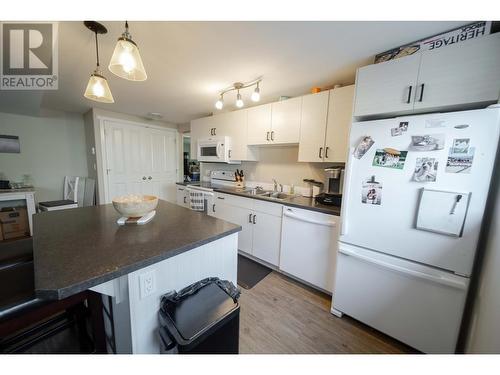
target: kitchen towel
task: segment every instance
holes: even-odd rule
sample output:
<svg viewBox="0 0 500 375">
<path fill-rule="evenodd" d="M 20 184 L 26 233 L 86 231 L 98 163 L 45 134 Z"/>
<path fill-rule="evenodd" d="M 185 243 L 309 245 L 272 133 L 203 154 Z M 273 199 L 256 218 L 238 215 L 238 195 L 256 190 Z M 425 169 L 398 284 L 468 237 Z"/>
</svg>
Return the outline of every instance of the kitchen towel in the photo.
<svg viewBox="0 0 500 375">
<path fill-rule="evenodd" d="M 204 211 L 205 209 L 205 193 L 197 191 L 191 191 L 193 190 L 189 191 L 190 201 L 190 206 L 191 210 L 198 211 Z"/>
</svg>

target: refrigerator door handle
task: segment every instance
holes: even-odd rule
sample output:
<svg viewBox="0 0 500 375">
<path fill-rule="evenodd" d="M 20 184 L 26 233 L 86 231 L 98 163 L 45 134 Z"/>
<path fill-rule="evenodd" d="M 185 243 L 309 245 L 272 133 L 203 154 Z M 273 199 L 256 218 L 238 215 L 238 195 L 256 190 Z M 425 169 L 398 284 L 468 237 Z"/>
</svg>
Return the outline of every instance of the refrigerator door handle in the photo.
<svg viewBox="0 0 500 375">
<path fill-rule="evenodd" d="M 389 263 L 382 260 L 373 258 L 359 253 L 351 249 L 342 248 L 338 251 L 345 255 L 354 257 L 363 261 L 374 264 L 392 271 L 422 279 L 441 284 L 454 288 L 462 290 L 467 290 L 467 283 L 464 281 L 459 281 L 445 275 L 439 276 L 433 275 L 408 268 L 398 265 Z"/>
<path fill-rule="evenodd" d="M 343 203 L 341 209 L 341 218 L 342 216 L 340 231 L 340 235 L 344 235 L 347 234 L 348 228 L 348 211 L 349 199 L 353 165 L 355 160 L 352 156 L 356 147 L 349 147 L 349 154 L 343 190 Z"/>
</svg>

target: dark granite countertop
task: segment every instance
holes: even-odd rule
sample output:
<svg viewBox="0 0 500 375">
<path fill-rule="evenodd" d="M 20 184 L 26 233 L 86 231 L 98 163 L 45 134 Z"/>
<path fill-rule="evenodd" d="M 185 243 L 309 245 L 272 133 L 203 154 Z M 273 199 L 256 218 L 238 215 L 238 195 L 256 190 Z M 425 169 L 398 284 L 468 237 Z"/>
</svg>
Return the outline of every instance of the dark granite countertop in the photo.
<svg viewBox="0 0 500 375">
<path fill-rule="evenodd" d="M 120 226 L 115 222 L 120 216 L 112 204 L 40 213 L 34 215 L 34 262 L 36 295 L 41 298 L 50 299 L 62 299 L 100 284 L 200 246 L 239 231 L 241 227 L 177 205 L 160 200 L 154 219 L 145 225 L 137 226 Z"/>
<path fill-rule="evenodd" d="M 310 210 L 333 215 L 340 216 L 341 208 L 336 206 L 320 204 L 316 202 L 313 198 L 298 196 L 281 200 L 246 193 L 240 188 L 234 188 L 217 185 L 213 185 L 208 182 L 197 182 L 193 183 L 185 182 L 178 182 L 177 185 L 186 186 L 192 185 L 212 189 L 217 192 L 241 196 L 248 198 L 262 200 L 282 204 L 287 206 Z"/>
</svg>

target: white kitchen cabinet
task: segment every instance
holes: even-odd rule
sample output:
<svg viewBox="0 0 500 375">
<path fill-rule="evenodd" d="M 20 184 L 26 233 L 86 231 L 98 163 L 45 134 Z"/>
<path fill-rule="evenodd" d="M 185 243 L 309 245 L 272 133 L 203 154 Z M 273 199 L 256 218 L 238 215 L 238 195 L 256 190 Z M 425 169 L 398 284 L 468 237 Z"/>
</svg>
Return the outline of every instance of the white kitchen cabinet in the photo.
<svg viewBox="0 0 500 375">
<path fill-rule="evenodd" d="M 238 245 L 238 249 L 243 252 L 253 256 L 275 266 L 279 265 L 279 259 L 281 236 L 281 219 L 282 205 L 276 203 L 263 201 L 227 194 L 215 193 L 215 217 L 240 225 L 242 230 L 239 234 Z"/>
<path fill-rule="evenodd" d="M 301 108 L 302 104 L 302 97 L 294 98 L 255 107 L 247 109 L 248 119 L 248 145 L 265 145 L 288 144 L 294 144 L 299 142 L 300 134 Z"/>
<path fill-rule="evenodd" d="M 185 207 L 189 207 L 189 195 L 187 190 L 185 186 L 181 186 L 177 185 L 176 190 L 176 203 L 181 206 Z"/>
<path fill-rule="evenodd" d="M 293 144 L 299 142 L 300 134 L 301 106 L 302 108 L 302 97 L 298 97 L 272 103 L 272 115 L 270 139 L 272 144 Z"/>
<path fill-rule="evenodd" d="M 303 162 L 345 162 L 346 158 L 349 128 L 352 121 L 352 110 L 354 91 L 354 85 L 342 87 L 303 97 L 301 126 L 298 161 Z"/>
<path fill-rule="evenodd" d="M 267 104 L 249 108 L 246 111 L 248 120 L 248 129 L 247 133 L 248 135 L 247 139 L 248 145 L 264 145 L 270 143 L 270 138 L 272 115 L 272 104 Z"/>
<path fill-rule="evenodd" d="M 418 110 L 423 109 L 469 105 L 475 103 L 488 103 L 498 99 L 500 92 L 500 34 L 494 34 L 488 37 L 481 38 L 459 45 L 442 48 L 438 50 L 422 52 L 414 108 Z"/>
<path fill-rule="evenodd" d="M 326 131 L 325 145 L 324 162 L 346 162 L 347 158 L 347 150 L 349 131 L 352 120 L 354 92 L 354 85 L 336 88 L 330 91 L 328 110 L 328 117 Z"/>
<path fill-rule="evenodd" d="M 254 225 L 253 228 L 253 248 L 252 255 L 257 258 L 264 260 L 266 262 L 277 266 L 279 262 L 281 235 L 281 225 L 282 221 L 281 216 L 275 216 L 262 212 L 254 211 L 252 221 Z"/>
<path fill-rule="evenodd" d="M 324 159 L 325 141 L 329 96 L 329 91 L 324 91 L 319 93 L 303 96 L 302 101 L 301 122 L 298 161 L 317 162 L 322 162 Z"/>
<path fill-rule="evenodd" d="M 258 157 L 258 153 L 256 149 L 248 147 L 247 138 L 247 111 L 243 110 L 238 111 L 228 112 L 215 116 L 214 115 L 215 122 L 214 124 L 217 136 L 228 136 L 230 140 L 229 159 L 235 161 L 243 160 L 246 161 L 255 161 Z"/>
<path fill-rule="evenodd" d="M 210 116 L 191 121 L 190 128 L 191 150 L 191 158 L 196 160 L 198 151 L 197 147 L 198 145 L 198 140 L 203 139 L 209 138 L 214 136 L 214 128 L 215 130 L 214 121 L 214 116 Z"/>
<path fill-rule="evenodd" d="M 499 96 L 500 76 L 500 33 L 491 35 L 420 53 L 382 63 L 359 68 L 357 72 L 354 111 L 356 117 L 417 113 L 431 110 L 440 111 L 448 109 L 480 107 L 496 102 Z"/>
<path fill-rule="evenodd" d="M 416 54 L 377 64 L 366 66 L 358 69 L 356 79 L 356 88 L 354 112 L 354 116 L 367 116 L 385 113 L 397 112 L 402 113 L 411 112 L 413 109 L 413 98 L 417 82 L 418 71 L 420 63 L 420 54 Z"/>
</svg>

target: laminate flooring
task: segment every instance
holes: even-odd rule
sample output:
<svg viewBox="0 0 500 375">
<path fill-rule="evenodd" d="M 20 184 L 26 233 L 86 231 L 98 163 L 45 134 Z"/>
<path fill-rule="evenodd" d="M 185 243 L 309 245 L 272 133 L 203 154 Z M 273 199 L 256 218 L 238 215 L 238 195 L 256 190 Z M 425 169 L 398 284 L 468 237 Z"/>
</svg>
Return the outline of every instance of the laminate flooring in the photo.
<svg viewBox="0 0 500 375">
<path fill-rule="evenodd" d="M 331 297 L 306 286 L 283 275 L 273 271 L 254 287 L 248 290 L 243 289 L 240 299 L 240 354 L 297 354 L 301 353 L 306 354 L 361 354 L 376 353 L 380 354 L 417 353 L 417 351 L 345 315 L 340 319 L 330 314 Z"/>
</svg>

